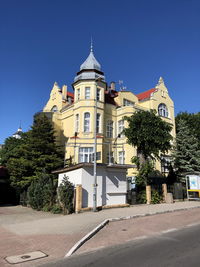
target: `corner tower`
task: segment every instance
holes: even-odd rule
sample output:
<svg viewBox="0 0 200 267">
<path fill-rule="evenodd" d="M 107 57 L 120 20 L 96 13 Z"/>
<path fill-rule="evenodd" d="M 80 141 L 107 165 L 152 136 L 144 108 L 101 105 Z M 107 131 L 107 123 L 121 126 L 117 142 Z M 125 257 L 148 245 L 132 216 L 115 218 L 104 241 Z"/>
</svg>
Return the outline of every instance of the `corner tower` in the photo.
<svg viewBox="0 0 200 267">
<path fill-rule="evenodd" d="M 102 156 L 103 150 L 102 146 L 104 134 L 104 116 L 105 94 L 107 87 L 104 74 L 101 69 L 101 65 L 100 64 L 95 57 L 93 51 L 93 45 L 91 44 L 89 56 L 87 58 L 80 66 L 80 70 L 74 79 L 73 87 L 74 91 L 73 116 L 74 132 L 72 136 L 69 141 L 69 143 L 76 148 L 71 148 L 66 149 L 67 158 L 71 157 L 74 164 L 75 163 L 86 162 L 90 162 L 92 155 L 94 152 L 94 146 L 95 130 L 97 134 L 98 141 L 97 150 L 99 157 L 99 162 L 102 162 Z M 96 130 L 95 129 L 95 117 L 96 119 Z"/>
</svg>

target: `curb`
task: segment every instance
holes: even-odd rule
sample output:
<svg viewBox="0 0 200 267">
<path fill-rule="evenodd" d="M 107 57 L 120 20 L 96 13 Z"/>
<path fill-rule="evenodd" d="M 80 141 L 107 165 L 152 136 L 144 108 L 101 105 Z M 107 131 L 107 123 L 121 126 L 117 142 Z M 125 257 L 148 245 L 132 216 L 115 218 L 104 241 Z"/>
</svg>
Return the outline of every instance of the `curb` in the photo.
<svg viewBox="0 0 200 267">
<path fill-rule="evenodd" d="M 78 250 L 81 246 L 98 232 L 106 225 L 110 222 L 120 221 L 121 220 L 126 220 L 141 217 L 156 215 L 161 214 L 170 213 L 178 211 L 188 210 L 191 209 L 200 208 L 200 206 L 196 206 L 198 207 L 178 208 L 180 209 L 171 210 L 156 212 L 147 213 L 135 215 L 125 216 L 127 217 L 122 217 L 110 218 L 105 220 L 96 227 L 90 232 L 86 235 L 73 246 L 67 253 L 64 257 L 65 258 L 69 257 L 70 256 Z"/>
<path fill-rule="evenodd" d="M 105 220 L 96 227 L 90 232 L 86 235 L 73 246 L 64 257 L 65 258 L 70 256 L 79 248 L 88 240 L 104 227 L 105 225 L 109 223 L 109 219 L 107 219 Z"/>
</svg>

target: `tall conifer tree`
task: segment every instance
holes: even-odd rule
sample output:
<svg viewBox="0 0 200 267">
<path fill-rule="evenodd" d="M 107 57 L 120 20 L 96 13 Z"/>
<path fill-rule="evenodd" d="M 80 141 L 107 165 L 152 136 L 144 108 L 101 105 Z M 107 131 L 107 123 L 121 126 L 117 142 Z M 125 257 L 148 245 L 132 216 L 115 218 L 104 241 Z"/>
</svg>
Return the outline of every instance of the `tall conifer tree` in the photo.
<svg viewBox="0 0 200 267">
<path fill-rule="evenodd" d="M 179 130 L 176 137 L 176 145 L 175 150 L 173 154 L 174 158 L 174 163 L 176 170 L 177 168 L 177 173 L 180 177 L 184 175 L 184 173 L 189 172 L 200 171 L 200 151 L 198 147 L 198 140 L 194 135 L 187 125 L 186 121 L 182 120 L 178 120 L 178 128 Z"/>
<path fill-rule="evenodd" d="M 52 170 L 59 168 L 63 165 L 63 155 L 58 149 L 56 145 L 54 132 L 53 127 L 51 123 L 44 113 L 40 113 L 35 115 L 33 125 L 31 130 L 24 134 L 23 133 L 22 139 L 18 142 L 16 147 L 9 151 L 7 162 L 5 164 L 9 171 L 11 182 L 13 186 L 21 191 L 27 190 L 33 180 L 37 180 L 41 175 L 45 173 L 50 175 Z"/>
</svg>

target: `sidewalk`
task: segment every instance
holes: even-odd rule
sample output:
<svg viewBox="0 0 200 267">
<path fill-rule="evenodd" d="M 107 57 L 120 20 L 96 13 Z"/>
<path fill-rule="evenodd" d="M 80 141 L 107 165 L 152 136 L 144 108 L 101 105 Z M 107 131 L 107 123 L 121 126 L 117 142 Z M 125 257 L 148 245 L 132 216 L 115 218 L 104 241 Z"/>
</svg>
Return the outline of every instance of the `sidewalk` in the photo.
<svg viewBox="0 0 200 267">
<path fill-rule="evenodd" d="M 19 206 L 13 207 L 0 207 L 0 235 L 1 239 L 0 248 L 0 266 L 12 266 L 3 259 L 6 257 L 21 254 L 25 254 L 32 251 L 40 250 L 49 255 L 47 258 L 45 258 L 20 264 L 15 264 L 15 266 L 35 266 L 64 257 L 73 245 L 89 232 L 95 228 L 99 224 L 106 219 L 112 218 L 125 217 L 148 214 L 152 214 L 199 207 L 200 209 L 200 202 L 187 202 L 178 202 L 171 204 L 145 205 L 139 205 L 126 208 L 119 208 L 103 210 L 97 213 L 91 212 L 87 212 L 79 214 L 74 214 L 66 216 L 34 211 L 29 208 Z"/>
</svg>

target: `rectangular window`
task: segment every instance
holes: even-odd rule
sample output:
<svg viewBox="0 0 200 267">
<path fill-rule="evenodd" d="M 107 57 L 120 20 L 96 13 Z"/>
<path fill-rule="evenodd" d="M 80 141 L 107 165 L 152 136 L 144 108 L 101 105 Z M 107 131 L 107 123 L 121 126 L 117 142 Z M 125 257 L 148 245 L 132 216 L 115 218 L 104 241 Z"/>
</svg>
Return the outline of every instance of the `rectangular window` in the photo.
<svg viewBox="0 0 200 267">
<path fill-rule="evenodd" d="M 172 160 L 170 156 L 161 156 L 161 173 L 164 174 L 168 174 L 169 172 L 169 170 L 170 164 Z"/>
<path fill-rule="evenodd" d="M 111 152 L 109 153 L 108 151 L 107 156 L 107 162 L 108 164 L 113 163 L 114 163 L 114 159 L 113 152 Z"/>
<path fill-rule="evenodd" d="M 98 102 L 101 98 L 101 89 L 97 88 L 97 100 Z"/>
<path fill-rule="evenodd" d="M 80 89 L 77 89 L 77 100 L 80 100 Z"/>
<path fill-rule="evenodd" d="M 90 87 L 85 87 L 85 99 L 90 99 Z"/>
<path fill-rule="evenodd" d="M 124 120 L 120 120 L 119 122 L 118 120 L 118 134 L 120 134 L 120 137 L 124 137 L 124 133 L 123 135 L 122 132 L 124 129 Z"/>
<path fill-rule="evenodd" d="M 93 147 L 82 147 L 80 148 L 79 149 L 79 163 L 84 162 L 92 162 L 93 152 Z"/>
<path fill-rule="evenodd" d="M 125 162 L 125 151 L 120 151 L 118 154 L 118 158 L 119 164 L 124 164 Z"/>
<path fill-rule="evenodd" d="M 109 120 L 108 122 L 107 120 L 106 131 L 106 137 L 111 138 L 113 138 L 113 121 Z"/>
<path fill-rule="evenodd" d="M 96 124 L 96 132 L 99 133 L 100 133 L 100 115 L 101 114 L 97 113 Z"/>
<path fill-rule="evenodd" d="M 96 152 L 96 160 L 101 160 L 101 152 Z M 94 153 L 92 153 L 92 158 L 91 159 L 93 163 L 94 160 Z"/>
<path fill-rule="evenodd" d="M 123 105 L 126 106 L 134 106 L 135 103 L 126 99 L 123 99 Z"/>
</svg>

